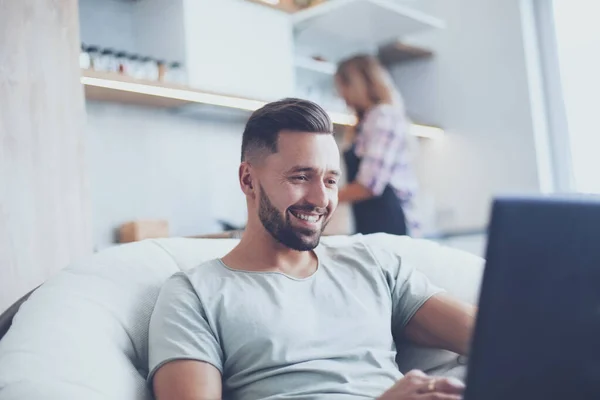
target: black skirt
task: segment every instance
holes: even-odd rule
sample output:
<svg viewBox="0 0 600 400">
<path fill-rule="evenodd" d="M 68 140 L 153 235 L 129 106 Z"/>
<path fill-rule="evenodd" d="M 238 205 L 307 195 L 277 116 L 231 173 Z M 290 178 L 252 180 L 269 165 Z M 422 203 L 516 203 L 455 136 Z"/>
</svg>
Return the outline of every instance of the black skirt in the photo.
<svg viewBox="0 0 600 400">
<path fill-rule="evenodd" d="M 353 203 L 352 206 L 354 217 L 356 233 L 368 234 L 381 232 L 398 235 L 407 235 L 407 230 L 406 221 L 401 199 L 397 196 L 393 188 L 388 184 L 381 195 L 362 201 Z M 354 145 L 352 148 L 344 153 L 344 157 L 348 176 L 348 182 L 352 182 L 355 180 L 359 170 L 361 160 L 355 153 Z"/>
</svg>

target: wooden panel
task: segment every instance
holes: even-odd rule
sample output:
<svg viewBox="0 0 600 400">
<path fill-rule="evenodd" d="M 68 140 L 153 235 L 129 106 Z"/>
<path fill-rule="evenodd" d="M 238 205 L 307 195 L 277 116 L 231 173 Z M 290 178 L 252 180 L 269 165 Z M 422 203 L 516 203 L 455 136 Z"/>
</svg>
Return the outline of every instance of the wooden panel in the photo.
<svg viewBox="0 0 600 400">
<path fill-rule="evenodd" d="M 88 185 L 84 160 L 84 132 L 85 114 L 83 92 L 79 79 L 79 36 L 77 0 L 0 0 L 0 311 L 78 257 L 91 252 L 91 231 L 88 198 Z"/>
<path fill-rule="evenodd" d="M 280 0 L 277 2 L 272 2 L 268 0 L 246 0 L 248 1 L 290 13 L 294 13 L 307 8 L 318 5 L 328 0 L 306 0 L 299 2 L 292 0 Z M 302 6 L 298 5 L 298 3 L 302 4 Z"/>
<path fill-rule="evenodd" d="M 378 51 L 378 57 L 382 63 L 388 66 L 398 63 L 418 59 L 433 57 L 433 52 L 429 50 L 405 44 L 397 41 L 380 47 Z"/>
<path fill-rule="evenodd" d="M 164 238 L 169 237 L 169 222 L 166 220 L 134 220 L 121 225 L 119 231 L 119 243 L 128 243 L 154 238 Z"/>
<path fill-rule="evenodd" d="M 268 1 L 260 0 L 248 0 L 248 1 L 276 9 L 290 13 L 298 11 L 300 9 L 294 4 L 293 0 L 281 0 L 277 3 L 274 4 Z"/>
<path fill-rule="evenodd" d="M 228 104 L 233 107 L 249 110 L 253 110 L 262 106 L 264 102 L 260 100 L 241 97 L 195 89 L 188 86 L 165 82 L 136 79 L 122 74 L 111 72 L 102 72 L 91 70 L 82 70 L 81 74 L 85 89 L 85 97 L 90 100 L 113 102 L 153 107 L 174 108 L 195 103 L 211 104 L 215 101 Z"/>
<path fill-rule="evenodd" d="M 84 88 L 86 98 L 90 100 L 103 101 L 154 107 L 170 108 L 177 107 L 190 103 L 190 101 L 170 98 L 163 96 L 156 96 L 143 93 L 131 92 L 104 87 L 85 85 Z M 168 88 L 184 90 L 191 90 L 188 87 L 152 81 L 138 80 L 122 75 L 115 73 L 109 73 L 90 70 L 82 70 L 82 76 L 86 77 L 118 82 L 132 83 L 146 85 L 159 88 Z"/>
<path fill-rule="evenodd" d="M 88 86 L 85 86 L 85 95 L 87 99 L 91 100 L 113 102 L 125 104 L 131 104 L 151 107 L 170 108 L 181 106 L 190 103 L 187 101 L 176 99 L 171 99 L 166 97 L 143 94 L 132 92 L 120 91 L 108 88 Z"/>
<path fill-rule="evenodd" d="M 307 71 L 313 72 L 318 74 L 327 76 L 332 77 L 335 75 L 337 69 L 337 65 L 333 63 L 326 61 L 322 61 L 307 57 L 302 57 L 298 56 L 295 60 L 295 64 L 296 68 Z"/>
</svg>

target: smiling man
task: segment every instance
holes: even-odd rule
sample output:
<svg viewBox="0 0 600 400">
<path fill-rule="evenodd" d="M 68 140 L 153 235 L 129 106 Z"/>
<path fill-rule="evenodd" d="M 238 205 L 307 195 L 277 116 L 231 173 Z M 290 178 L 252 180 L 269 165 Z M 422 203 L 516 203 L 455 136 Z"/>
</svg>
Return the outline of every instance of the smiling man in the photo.
<svg viewBox="0 0 600 400">
<path fill-rule="evenodd" d="M 314 103 L 297 99 L 287 99 L 264 106 L 252 114 L 243 135 L 239 182 L 247 201 L 248 223 L 241 242 L 226 256 L 174 275 L 162 288 L 151 319 L 149 345 L 150 381 L 157 400 L 270 399 L 440 399 L 457 400 L 464 388 L 460 382 L 430 377 L 418 371 L 402 376 L 395 363 L 395 338 L 405 336 L 419 344 L 443 348 L 466 354 L 473 322 L 473 310 L 445 296 L 423 276 L 400 260 L 395 254 L 367 245 L 360 239 L 346 246 L 325 246 L 318 242 L 337 205 L 340 159 L 331 121 L 325 111 Z"/>
</svg>

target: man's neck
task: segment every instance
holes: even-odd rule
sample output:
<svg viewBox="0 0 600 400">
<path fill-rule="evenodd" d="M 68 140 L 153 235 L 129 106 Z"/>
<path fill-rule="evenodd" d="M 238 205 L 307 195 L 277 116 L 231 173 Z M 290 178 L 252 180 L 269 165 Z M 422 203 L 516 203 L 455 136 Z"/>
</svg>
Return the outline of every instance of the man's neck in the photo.
<svg viewBox="0 0 600 400">
<path fill-rule="evenodd" d="M 221 260 L 228 266 L 232 268 L 250 271 L 276 271 L 297 277 L 302 277 L 311 275 L 317 267 L 317 259 L 315 255 L 312 251 L 298 251 L 291 249 L 275 240 L 269 232 L 261 225 L 258 227 L 254 227 L 250 224 L 246 227 L 240 243 Z"/>
</svg>

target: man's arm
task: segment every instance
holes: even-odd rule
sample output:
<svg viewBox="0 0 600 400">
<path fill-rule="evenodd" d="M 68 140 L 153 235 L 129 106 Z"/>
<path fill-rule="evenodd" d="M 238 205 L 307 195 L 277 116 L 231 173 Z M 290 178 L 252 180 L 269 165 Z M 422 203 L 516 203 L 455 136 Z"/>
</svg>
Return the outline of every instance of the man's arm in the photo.
<svg viewBox="0 0 600 400">
<path fill-rule="evenodd" d="M 219 340 L 210 324 L 207 312 L 186 274 L 177 272 L 162 287 L 153 311 L 149 328 L 149 380 L 154 390 L 155 397 L 159 400 L 210 400 L 221 399 L 223 355 Z"/>
<path fill-rule="evenodd" d="M 411 341 L 422 346 L 440 348 L 455 352 L 464 355 L 468 355 L 473 330 L 475 322 L 476 308 L 461 302 L 443 294 L 439 294 L 432 297 L 421 306 L 407 325 L 404 334 Z"/>
<path fill-rule="evenodd" d="M 338 195 L 338 199 L 340 203 L 347 203 L 345 202 L 353 203 L 368 199 L 374 196 L 373 192 L 361 184 L 357 182 L 352 182 L 339 189 Z"/>
<path fill-rule="evenodd" d="M 212 365 L 208 363 L 190 360 L 179 360 L 170 362 L 162 366 L 156 373 L 153 380 L 154 393 L 157 400 L 220 400 L 222 397 L 222 378 L 218 369 Z"/>
</svg>

